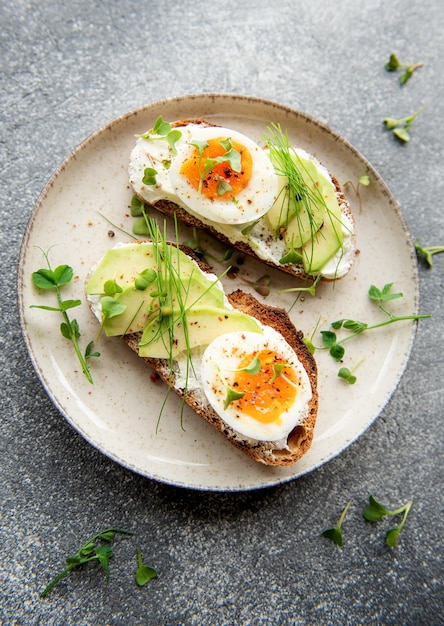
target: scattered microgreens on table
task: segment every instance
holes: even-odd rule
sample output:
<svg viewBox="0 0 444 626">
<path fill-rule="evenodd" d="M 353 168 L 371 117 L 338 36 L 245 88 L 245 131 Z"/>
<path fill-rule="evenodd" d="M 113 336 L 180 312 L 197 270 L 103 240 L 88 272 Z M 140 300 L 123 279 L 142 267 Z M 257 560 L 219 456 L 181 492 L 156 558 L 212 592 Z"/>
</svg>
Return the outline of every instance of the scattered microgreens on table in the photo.
<svg viewBox="0 0 444 626">
<path fill-rule="evenodd" d="M 399 81 L 402 85 L 406 84 L 408 80 L 412 77 L 414 72 L 421 67 L 424 66 L 424 62 L 411 63 L 409 64 L 401 63 L 395 53 L 391 53 L 389 60 L 384 66 L 387 71 L 392 72 L 402 71 L 402 73 L 399 77 Z"/>
<path fill-rule="evenodd" d="M 60 328 L 62 336 L 71 341 L 73 345 L 83 372 L 89 382 L 92 384 L 93 382 L 88 363 L 91 358 L 100 356 L 100 352 L 92 352 L 93 345 L 93 341 L 89 342 L 83 354 L 80 348 L 78 341 L 81 335 L 79 325 L 76 319 L 71 320 L 68 314 L 68 310 L 75 308 L 81 305 L 81 300 L 77 299 L 72 299 L 62 300 L 61 288 L 71 282 L 73 278 L 73 269 L 69 266 L 65 264 L 57 266 L 53 271 L 50 263 L 48 253 L 42 250 L 48 266 L 32 273 L 32 279 L 33 283 L 38 289 L 45 290 L 54 290 L 58 301 L 58 306 L 54 307 L 45 305 L 31 305 L 30 308 L 34 308 L 61 313 L 63 318 Z"/>
<path fill-rule="evenodd" d="M 361 213 L 363 207 L 361 193 L 361 187 L 368 187 L 371 181 L 368 174 L 362 174 L 358 179 L 356 185 L 352 180 L 347 180 L 344 184 L 344 186 L 350 186 L 354 191 L 359 203 L 359 210 Z"/>
<path fill-rule="evenodd" d="M 385 126 L 386 130 L 391 130 L 396 137 L 401 141 L 405 143 L 410 142 L 410 135 L 408 131 L 417 116 L 425 109 L 425 104 L 413 114 L 403 118 L 399 118 L 388 117 L 384 118 L 383 122 Z"/>
<path fill-rule="evenodd" d="M 404 526 L 410 509 L 412 505 L 412 501 L 407 502 L 406 504 L 392 511 L 388 510 L 371 495 L 369 497 L 369 503 L 363 511 L 363 518 L 372 523 L 378 521 L 385 516 L 394 516 L 403 514 L 402 523 L 386 532 L 385 538 L 386 544 L 392 548 L 396 546 L 398 541 L 399 536 Z M 344 545 L 342 530 L 342 525 L 348 510 L 352 503 L 351 499 L 346 505 L 342 512 L 337 524 L 333 528 L 328 528 L 321 533 L 321 535 L 331 540 L 337 545 L 341 547 Z"/>
<path fill-rule="evenodd" d="M 138 549 L 136 554 L 137 556 L 137 563 L 138 567 L 135 575 L 135 579 L 138 586 L 142 586 L 146 585 L 149 580 L 157 577 L 157 571 L 149 566 L 144 565 L 141 554 L 140 550 Z"/>
<path fill-rule="evenodd" d="M 66 558 L 66 563 L 67 567 L 57 575 L 49 585 L 40 594 L 41 598 L 46 597 L 50 591 L 54 588 L 57 583 L 74 569 L 89 562 L 99 562 L 106 575 L 106 584 L 109 580 L 109 561 L 113 554 L 113 550 L 109 544 L 114 538 L 116 534 L 132 535 L 132 532 L 118 528 L 110 527 L 90 537 L 79 549 L 76 553 Z"/>
<path fill-rule="evenodd" d="M 415 242 L 415 249 L 418 255 L 424 257 L 426 262 L 430 268 L 433 267 L 433 258 L 432 260 L 433 255 L 444 252 L 444 246 L 430 246 L 426 247 L 420 245 L 418 238 Z"/>
<path fill-rule="evenodd" d="M 346 505 L 341 514 L 337 524 L 333 527 L 327 529 L 322 532 L 322 536 L 330 539 L 339 546 L 342 548 L 343 544 L 342 525 L 348 510 L 352 503 L 351 499 Z"/>
<path fill-rule="evenodd" d="M 389 511 L 372 496 L 369 496 L 369 504 L 365 509 L 363 513 L 364 518 L 368 521 L 373 522 L 379 521 L 383 516 L 394 516 L 404 514 L 400 525 L 390 529 L 386 534 L 385 540 L 388 546 L 392 547 L 396 546 L 400 534 L 405 524 L 407 517 L 413 501 L 406 502 L 408 503 L 393 511 Z"/>
</svg>

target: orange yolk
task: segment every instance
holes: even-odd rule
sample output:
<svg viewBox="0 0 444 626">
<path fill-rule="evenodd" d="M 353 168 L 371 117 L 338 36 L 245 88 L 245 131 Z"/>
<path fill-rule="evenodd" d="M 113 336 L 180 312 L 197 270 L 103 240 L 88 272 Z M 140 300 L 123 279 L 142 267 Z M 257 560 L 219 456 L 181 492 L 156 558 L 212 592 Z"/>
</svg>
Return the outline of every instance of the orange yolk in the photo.
<svg viewBox="0 0 444 626">
<path fill-rule="evenodd" d="M 239 410 L 260 422 L 267 423 L 278 422 L 282 413 L 293 405 L 296 395 L 296 375 L 294 369 L 289 365 L 284 365 L 286 361 L 275 352 L 271 350 L 264 350 L 248 355 L 239 364 L 238 369 L 248 367 L 257 356 L 260 361 L 262 369 L 256 374 L 251 374 L 245 371 L 236 371 L 233 387 L 237 392 L 244 392 L 244 396 L 235 402 L 236 406 Z M 283 366 L 280 372 L 294 384 L 292 384 L 280 376 L 275 376 L 275 370 L 273 364 Z"/>
<path fill-rule="evenodd" d="M 253 163 L 249 150 L 241 144 L 232 140 L 232 148 L 241 154 L 241 171 L 237 172 L 232 169 L 228 161 L 219 163 L 206 173 L 202 180 L 200 174 L 204 172 L 206 160 L 223 156 L 228 151 L 219 143 L 227 138 L 221 137 L 207 140 L 208 145 L 203 151 L 201 158 L 196 147 L 192 156 L 183 163 L 180 172 L 196 190 L 201 189 L 201 193 L 209 199 L 226 201 L 232 199 L 250 183 Z M 221 194 L 221 182 L 226 183 L 232 188 Z"/>
</svg>

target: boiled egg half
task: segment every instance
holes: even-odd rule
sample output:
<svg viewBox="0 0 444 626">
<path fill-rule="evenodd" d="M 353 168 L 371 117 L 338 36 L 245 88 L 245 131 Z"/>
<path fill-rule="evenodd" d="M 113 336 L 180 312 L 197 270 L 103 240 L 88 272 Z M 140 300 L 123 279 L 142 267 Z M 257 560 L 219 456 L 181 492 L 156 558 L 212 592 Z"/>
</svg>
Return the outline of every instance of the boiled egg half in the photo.
<svg viewBox="0 0 444 626">
<path fill-rule="evenodd" d="M 172 201 L 200 219 L 221 224 L 243 224 L 252 222 L 263 216 L 271 207 L 276 199 L 278 191 L 278 177 L 268 156 L 256 143 L 243 134 L 231 129 L 191 124 L 174 128 L 180 135 L 172 146 L 167 136 L 147 134 L 138 139 L 130 157 L 129 172 L 130 182 L 138 195 L 151 204 L 163 199 Z M 152 177 L 145 175 L 148 167 Z"/>
<path fill-rule="evenodd" d="M 203 389 L 208 400 L 214 410 L 228 425 L 245 438 L 261 441 L 271 441 L 276 442 L 286 438 L 296 425 L 302 422 L 308 413 L 308 404 L 312 397 L 311 385 L 308 375 L 293 349 L 282 336 L 270 327 L 264 327 L 264 334 L 238 331 L 222 335 L 209 344 L 203 355 L 201 372 Z"/>
</svg>

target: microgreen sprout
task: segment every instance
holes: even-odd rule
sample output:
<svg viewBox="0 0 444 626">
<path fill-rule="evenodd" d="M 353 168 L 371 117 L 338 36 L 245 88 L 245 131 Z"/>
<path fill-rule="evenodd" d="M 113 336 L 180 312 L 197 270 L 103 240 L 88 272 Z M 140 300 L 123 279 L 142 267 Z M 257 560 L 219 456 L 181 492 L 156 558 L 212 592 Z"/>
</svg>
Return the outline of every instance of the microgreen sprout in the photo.
<svg viewBox="0 0 444 626">
<path fill-rule="evenodd" d="M 114 279 L 110 279 L 104 282 L 104 291 L 105 295 L 110 296 L 112 296 L 118 293 L 122 293 L 122 289 L 117 283 Z"/>
<path fill-rule="evenodd" d="M 316 332 L 319 326 L 321 319 L 320 317 L 319 317 L 315 327 L 309 335 L 303 337 L 303 341 L 306 346 L 312 355 L 316 352 L 316 347 L 313 342 L 314 335 Z"/>
<path fill-rule="evenodd" d="M 362 363 L 363 359 L 360 359 L 351 369 L 344 366 L 339 369 L 338 373 L 338 377 L 346 382 L 351 385 L 355 384 L 358 378 L 354 374 L 354 372 L 359 366 Z"/>
<path fill-rule="evenodd" d="M 226 193 L 232 191 L 232 187 L 231 186 L 226 179 L 216 174 L 215 178 L 217 182 L 217 186 L 216 187 L 218 196 L 222 196 Z"/>
<path fill-rule="evenodd" d="M 425 104 L 416 111 L 416 112 L 411 115 L 404 118 L 396 118 L 388 117 L 384 118 L 383 122 L 385 126 L 386 130 L 392 130 L 394 135 L 401 141 L 405 143 L 410 141 L 410 135 L 408 131 L 417 116 L 425 109 Z"/>
<path fill-rule="evenodd" d="M 435 254 L 444 252 L 444 246 L 431 246 L 425 247 L 421 246 L 418 239 L 415 242 L 415 249 L 418 255 L 424 256 L 426 262 L 430 268 L 433 267 L 433 261 L 432 256 Z"/>
<path fill-rule="evenodd" d="M 327 529 L 322 532 L 322 536 L 332 540 L 336 544 L 341 547 L 343 546 L 343 542 L 342 525 L 345 518 L 347 512 L 352 503 L 351 499 L 346 505 L 341 514 L 337 524 L 333 527 Z"/>
<path fill-rule="evenodd" d="M 273 370 L 273 374 L 269 382 L 272 384 L 277 378 L 281 378 L 283 380 L 291 386 L 297 388 L 297 385 L 286 376 L 282 371 L 286 368 L 291 367 L 291 363 L 274 363 L 272 367 Z"/>
<path fill-rule="evenodd" d="M 267 297 L 270 293 L 270 285 L 271 279 L 269 275 L 264 275 L 260 277 L 255 281 L 248 279 L 242 274 L 237 272 L 237 277 L 245 283 L 249 285 L 258 293 L 264 297 Z"/>
<path fill-rule="evenodd" d="M 389 60 L 384 66 L 387 71 L 395 72 L 401 69 L 402 73 L 399 78 L 401 85 L 404 85 L 412 76 L 415 70 L 416 70 L 424 65 L 424 63 L 420 62 L 408 64 L 401 63 L 395 53 L 391 53 Z"/>
<path fill-rule="evenodd" d="M 135 193 L 132 197 L 130 207 L 131 216 L 134 217 L 141 217 L 145 209 L 145 203 L 141 200 L 139 198 Z"/>
<path fill-rule="evenodd" d="M 294 233 L 292 237 L 291 243 L 287 251 L 279 260 L 279 264 L 285 265 L 286 264 L 298 264 L 302 262 L 302 255 L 295 249 L 294 242 Z"/>
<path fill-rule="evenodd" d="M 361 187 L 365 187 L 370 186 L 371 180 L 368 174 L 362 174 L 358 179 L 356 185 L 352 180 L 348 180 L 344 183 L 344 187 L 345 186 L 349 185 L 354 191 L 359 203 L 359 210 L 361 213 L 363 207 L 361 193 Z"/>
<path fill-rule="evenodd" d="M 144 169 L 144 174 L 142 179 L 142 183 L 146 185 L 151 186 L 156 185 L 157 181 L 156 177 L 158 173 L 157 170 L 151 167 L 148 167 Z"/>
<path fill-rule="evenodd" d="M 157 274 L 155 270 L 151 268 L 146 268 L 148 269 L 143 270 L 135 280 L 135 288 L 138 290 L 143 291 L 152 283 L 156 280 Z"/>
<path fill-rule="evenodd" d="M 364 509 L 363 514 L 364 518 L 368 521 L 373 522 L 380 520 L 383 516 L 394 516 L 404 514 L 401 523 L 396 527 L 390 529 L 386 534 L 386 542 L 389 547 L 393 547 L 396 546 L 400 533 L 404 526 L 410 509 L 412 504 L 412 501 L 407 502 L 406 504 L 393 511 L 389 511 L 372 496 L 369 496 L 369 505 Z"/>
<path fill-rule="evenodd" d="M 41 598 L 45 597 L 56 585 L 59 581 L 75 568 L 80 566 L 88 562 L 97 561 L 99 562 L 106 575 L 106 581 L 108 584 L 109 576 L 109 559 L 113 556 L 113 551 L 109 544 L 114 538 L 116 534 L 132 535 L 132 532 L 118 528 L 110 527 L 90 537 L 80 548 L 75 554 L 66 558 L 66 563 L 67 567 L 55 577 L 53 581 L 40 594 Z"/>
<path fill-rule="evenodd" d="M 245 394 L 245 392 L 239 392 L 227 385 L 226 388 L 226 396 L 224 406 L 224 410 L 226 410 L 231 403 L 242 398 Z"/>
<path fill-rule="evenodd" d="M 261 220 L 261 218 L 259 218 L 253 222 L 248 224 L 241 230 L 241 234 L 245 236 L 249 241 L 252 246 L 256 244 L 255 243 L 251 238 L 251 232 L 254 228 Z"/>
<path fill-rule="evenodd" d="M 113 318 L 124 313 L 127 307 L 126 305 L 113 298 L 112 296 L 103 296 L 100 300 L 102 314 L 103 320 L 108 320 Z"/>
<path fill-rule="evenodd" d="M 152 579 L 157 577 L 157 571 L 149 566 L 144 565 L 141 554 L 140 550 L 137 550 L 136 557 L 137 555 L 137 570 L 135 575 L 135 579 L 138 586 L 143 586 Z"/>
<path fill-rule="evenodd" d="M 316 294 L 316 288 L 318 284 L 321 280 L 321 275 L 319 274 L 315 279 L 312 284 L 307 287 L 295 287 L 278 290 L 280 291 L 277 293 L 303 292 L 306 292 L 313 296 L 317 295 Z"/>
<path fill-rule="evenodd" d="M 418 320 L 432 317 L 428 314 L 422 315 L 394 316 L 382 303 L 402 297 L 403 293 L 391 293 L 393 283 L 387 283 L 381 290 L 373 285 L 369 289 L 368 295 L 370 299 L 378 303 L 379 309 L 387 315 L 388 319 L 372 325 L 368 325 L 367 323 L 351 319 L 340 319 L 330 324 L 333 330 L 327 330 L 321 331 L 322 339 L 325 348 L 329 350 L 330 355 L 337 361 L 341 361 L 345 353 L 344 343 L 352 339 L 363 332 L 375 329 L 397 322 L 408 320 Z M 338 330 L 342 328 L 351 332 L 344 338 L 339 340 L 334 330 Z"/>
<path fill-rule="evenodd" d="M 251 375 L 255 375 L 258 374 L 261 369 L 261 362 L 260 360 L 256 355 L 248 366 L 234 370 L 225 370 L 228 371 L 241 372 L 243 371 Z"/>
<path fill-rule="evenodd" d="M 140 237 L 144 237 L 149 236 L 149 229 L 147 225 L 147 205 L 142 201 L 134 194 L 132 198 L 130 208 L 131 216 L 137 218 L 133 225 L 132 229 L 133 235 Z"/>
<path fill-rule="evenodd" d="M 78 321 L 69 317 L 68 310 L 77 307 L 81 305 L 81 300 L 77 299 L 72 299 L 62 300 L 61 288 L 71 282 L 73 278 L 73 269 L 69 266 L 65 264 L 57 267 L 53 270 L 50 264 L 48 253 L 42 250 L 43 255 L 47 263 L 47 268 L 40 269 L 32 274 L 32 279 L 33 283 L 38 289 L 45 290 L 55 290 L 58 306 L 56 307 L 41 305 L 31 305 L 30 308 L 34 308 L 61 313 L 63 320 L 60 326 L 60 331 L 63 337 L 72 342 L 74 349 L 83 372 L 89 383 L 94 383 L 89 368 L 89 359 L 93 357 L 99 357 L 101 353 L 92 351 L 93 342 L 89 342 L 83 354 L 80 348 L 78 341 L 81 335 Z"/>
<path fill-rule="evenodd" d="M 175 145 L 182 135 L 181 131 L 177 129 L 173 129 L 169 123 L 164 121 L 161 115 L 156 119 L 152 132 L 144 133 L 141 137 L 147 141 L 166 140 L 174 154 L 177 153 Z"/>
</svg>

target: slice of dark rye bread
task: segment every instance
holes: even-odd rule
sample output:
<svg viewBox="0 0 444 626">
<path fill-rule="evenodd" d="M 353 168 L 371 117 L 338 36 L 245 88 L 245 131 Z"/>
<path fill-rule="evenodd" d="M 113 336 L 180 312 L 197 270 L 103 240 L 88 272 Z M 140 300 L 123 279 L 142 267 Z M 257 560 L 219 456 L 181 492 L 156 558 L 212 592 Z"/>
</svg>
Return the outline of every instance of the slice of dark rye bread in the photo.
<svg viewBox="0 0 444 626">
<path fill-rule="evenodd" d="M 232 243 L 225 235 L 221 233 L 214 227 L 203 222 L 198 218 L 188 213 L 186 209 L 168 200 L 158 200 L 150 205 L 168 217 L 175 217 L 181 222 L 189 226 L 201 229 L 220 241 L 227 246 L 233 248 L 258 260 L 274 268 L 289 274 L 302 280 L 309 278 L 302 264 L 279 264 L 269 260 L 260 258 L 248 244 L 241 241 Z M 336 189 L 336 196 L 342 214 L 346 215 L 354 227 L 355 221 L 349 204 L 337 179 L 330 173 L 331 179 Z M 171 127 L 178 128 L 191 124 L 194 124 L 205 127 L 216 127 L 219 125 L 209 122 L 202 118 L 197 119 L 185 119 L 171 123 Z M 146 203 L 146 201 L 135 189 L 135 193 L 142 202 Z M 353 236 L 353 245 L 355 249 L 355 236 Z M 321 279 L 325 281 L 330 280 L 326 278 Z"/>
<path fill-rule="evenodd" d="M 231 305 L 238 310 L 254 317 L 263 324 L 272 327 L 282 335 L 294 350 L 306 371 L 311 384 L 312 396 L 308 406 L 308 413 L 304 420 L 291 431 L 287 439 L 287 449 L 276 449 L 273 442 L 253 442 L 245 440 L 223 421 L 208 402 L 203 391 L 189 391 L 184 395 L 184 390 L 175 388 L 175 375 L 171 373 L 169 360 L 141 357 L 177 395 L 183 398 L 188 405 L 199 415 L 218 430 L 224 437 L 251 458 L 266 465 L 283 466 L 292 465 L 306 453 L 311 446 L 318 411 L 317 368 L 316 361 L 303 341 L 303 332 L 296 329 L 285 309 L 261 303 L 252 294 L 238 290 L 226 296 Z M 125 343 L 137 354 L 141 333 L 134 333 L 123 336 Z M 204 263 L 187 246 L 179 245 L 180 249 L 192 257 L 204 272 L 212 272 L 211 268 Z"/>
<path fill-rule="evenodd" d="M 203 392 L 189 391 L 184 395 L 184 391 L 175 387 L 175 375 L 171 375 L 170 365 L 168 359 L 142 358 L 178 396 L 184 397 L 186 403 L 199 415 L 218 430 L 225 438 L 253 459 L 268 465 L 291 465 L 301 458 L 310 448 L 313 438 L 318 409 L 317 370 L 316 362 L 303 341 L 303 333 L 295 328 L 288 315 L 284 309 L 264 304 L 260 302 L 249 293 L 238 290 L 226 296 L 233 307 L 258 319 L 262 324 L 270 326 L 281 333 L 294 350 L 305 369 L 310 381 L 312 392 L 312 397 L 309 403 L 308 413 L 304 420 L 293 429 L 287 437 L 287 449 L 276 449 L 272 442 L 256 442 L 246 441 L 224 422 L 207 401 Z M 138 349 L 141 333 L 125 335 L 123 339 L 134 352 L 138 353 Z"/>
</svg>

